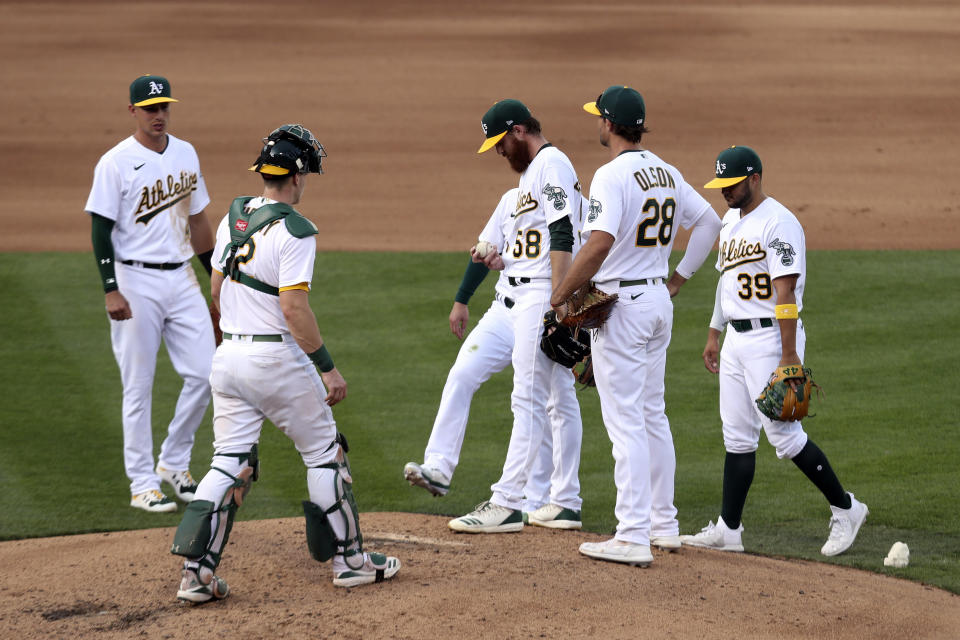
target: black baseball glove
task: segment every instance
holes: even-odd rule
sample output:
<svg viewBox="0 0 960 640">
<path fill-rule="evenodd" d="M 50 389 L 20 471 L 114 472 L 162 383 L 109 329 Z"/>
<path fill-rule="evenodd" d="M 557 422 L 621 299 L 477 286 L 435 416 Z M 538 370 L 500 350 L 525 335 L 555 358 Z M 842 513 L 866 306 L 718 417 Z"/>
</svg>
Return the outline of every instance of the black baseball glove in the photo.
<svg viewBox="0 0 960 640">
<path fill-rule="evenodd" d="M 542 351 L 552 360 L 566 367 L 571 368 L 590 354 L 590 346 L 578 340 L 579 332 L 575 334 L 571 328 L 560 324 L 557 320 L 555 311 L 551 310 L 544 315 L 544 327 L 540 344 Z"/>
</svg>

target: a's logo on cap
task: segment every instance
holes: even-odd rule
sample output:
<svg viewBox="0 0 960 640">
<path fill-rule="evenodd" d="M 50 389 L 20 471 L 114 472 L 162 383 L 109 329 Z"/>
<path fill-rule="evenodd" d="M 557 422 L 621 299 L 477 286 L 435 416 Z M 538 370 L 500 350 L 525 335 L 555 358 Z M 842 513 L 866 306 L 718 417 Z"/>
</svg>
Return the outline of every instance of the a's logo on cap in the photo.
<svg viewBox="0 0 960 640">
<path fill-rule="evenodd" d="M 163 84 L 154 82 L 155 81 L 150 81 L 149 86 L 150 84 L 150 90 L 148 95 L 162 95 L 163 89 Z"/>
<path fill-rule="evenodd" d="M 488 128 L 486 123 L 485 122 L 481 122 L 481 126 L 484 134 L 485 136 L 487 133 Z"/>
<path fill-rule="evenodd" d="M 722 163 L 718 160 L 717 159 L 716 166 L 716 172 L 717 176 L 722 175 L 726 168 L 726 164 Z"/>
<path fill-rule="evenodd" d="M 246 220 L 238 219 L 235 224 L 235 229 L 241 232 L 245 232 L 246 228 L 248 227 L 248 223 Z"/>
</svg>

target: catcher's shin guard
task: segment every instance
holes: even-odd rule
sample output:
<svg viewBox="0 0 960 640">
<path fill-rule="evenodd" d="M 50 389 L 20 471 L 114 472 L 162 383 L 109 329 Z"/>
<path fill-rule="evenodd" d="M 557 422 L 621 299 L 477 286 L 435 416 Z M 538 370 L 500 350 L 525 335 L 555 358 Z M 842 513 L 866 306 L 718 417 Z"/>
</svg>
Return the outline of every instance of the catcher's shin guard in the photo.
<svg viewBox="0 0 960 640">
<path fill-rule="evenodd" d="M 311 500 L 303 503 L 306 522 L 306 531 L 308 547 L 313 558 L 322 562 L 341 554 L 348 567 L 356 569 L 363 565 L 362 538 L 359 528 L 358 510 L 352 491 L 352 482 L 347 461 L 341 450 L 335 462 L 308 469 L 308 487 Z"/>
<path fill-rule="evenodd" d="M 177 529 L 170 553 L 186 557 L 185 567 L 199 571 L 202 582 L 205 576 L 212 576 L 220 562 L 223 550 L 228 542 L 237 508 L 241 505 L 253 482 L 258 477 L 259 465 L 256 444 L 249 453 L 235 454 L 214 454 L 211 470 L 220 474 L 205 477 L 198 491 L 204 495 L 188 504 L 181 522 Z M 220 497 L 216 502 L 202 498 L 209 497 L 211 492 Z"/>
</svg>

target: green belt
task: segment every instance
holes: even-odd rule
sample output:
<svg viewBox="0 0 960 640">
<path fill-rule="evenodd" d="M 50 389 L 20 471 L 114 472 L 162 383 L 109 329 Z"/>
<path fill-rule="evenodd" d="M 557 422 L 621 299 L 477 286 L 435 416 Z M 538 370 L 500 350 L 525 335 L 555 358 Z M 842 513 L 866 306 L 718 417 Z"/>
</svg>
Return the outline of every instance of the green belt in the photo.
<svg viewBox="0 0 960 640">
<path fill-rule="evenodd" d="M 630 280 L 624 281 L 620 281 L 620 287 L 626 287 L 638 285 L 658 285 L 663 283 L 664 279 L 662 278 L 651 278 L 649 279 Z"/>
<path fill-rule="evenodd" d="M 278 334 L 270 334 L 266 335 L 252 335 L 250 339 L 254 342 L 282 342 L 283 340 L 282 336 Z M 227 332 L 223 332 L 222 335 L 224 339 L 233 339 L 234 337 L 241 338 L 247 336 L 231 334 Z"/>
<path fill-rule="evenodd" d="M 743 332 L 750 331 L 753 327 L 750 319 L 744 320 L 731 320 L 730 323 L 733 328 L 738 332 Z M 766 328 L 773 327 L 774 321 L 769 318 L 760 318 L 759 321 L 761 327 Z"/>
</svg>

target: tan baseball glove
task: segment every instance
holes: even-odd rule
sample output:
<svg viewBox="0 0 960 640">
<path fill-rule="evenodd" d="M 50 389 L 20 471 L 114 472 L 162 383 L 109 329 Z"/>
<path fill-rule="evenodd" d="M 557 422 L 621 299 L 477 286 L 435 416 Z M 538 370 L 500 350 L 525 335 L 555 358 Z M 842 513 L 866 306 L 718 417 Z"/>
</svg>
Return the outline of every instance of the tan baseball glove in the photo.
<svg viewBox="0 0 960 640">
<path fill-rule="evenodd" d="M 593 284 L 588 282 L 578 290 L 574 292 L 566 302 L 568 313 L 562 318 L 561 323 L 577 330 L 582 329 L 593 329 L 601 327 L 609 317 L 618 298 L 618 294 L 608 294 L 596 288 Z"/>
<path fill-rule="evenodd" d="M 789 422 L 800 420 L 808 415 L 810 397 L 814 388 L 821 393 L 820 386 L 813 381 L 811 369 L 804 367 L 800 364 L 779 367 L 775 370 L 766 386 L 755 401 L 759 411 L 772 420 Z"/>
</svg>

